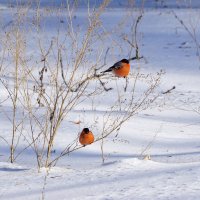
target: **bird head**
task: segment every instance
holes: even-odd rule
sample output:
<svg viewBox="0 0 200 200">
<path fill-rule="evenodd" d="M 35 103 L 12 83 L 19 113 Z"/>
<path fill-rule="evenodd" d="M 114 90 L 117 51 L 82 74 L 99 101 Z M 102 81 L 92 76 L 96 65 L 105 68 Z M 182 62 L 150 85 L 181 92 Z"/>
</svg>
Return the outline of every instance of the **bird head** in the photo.
<svg viewBox="0 0 200 200">
<path fill-rule="evenodd" d="M 89 133 L 89 129 L 88 128 L 84 128 L 83 130 L 87 135 Z"/>
<path fill-rule="evenodd" d="M 129 60 L 125 59 L 123 59 L 119 62 L 121 62 L 129 64 Z"/>
</svg>

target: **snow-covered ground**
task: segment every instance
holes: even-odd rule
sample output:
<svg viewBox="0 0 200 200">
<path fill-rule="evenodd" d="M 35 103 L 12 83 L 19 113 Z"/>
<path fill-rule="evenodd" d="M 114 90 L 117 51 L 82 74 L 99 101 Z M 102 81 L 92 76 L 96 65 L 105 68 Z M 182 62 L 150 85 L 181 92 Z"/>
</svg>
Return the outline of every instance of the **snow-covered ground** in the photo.
<svg viewBox="0 0 200 200">
<path fill-rule="evenodd" d="M 143 200 L 152 199 L 199 199 L 199 183 L 200 179 L 199 174 L 199 162 L 191 163 L 170 164 L 151 161 L 138 160 L 137 158 L 122 158 L 112 162 L 108 162 L 104 165 L 97 164 L 93 165 L 94 161 L 90 160 L 91 164 L 80 168 L 64 167 L 60 168 L 56 166 L 50 173 L 46 181 L 45 190 L 45 199 L 145 199 Z M 1 163 L 1 199 L 41 199 L 41 195 L 44 184 L 45 171 L 38 174 L 36 170 L 20 166 Z M 88 162 L 87 157 L 85 162 Z"/>
<path fill-rule="evenodd" d="M 100 143 L 98 142 L 76 151 L 60 159 L 57 165 L 47 172 L 43 167 L 38 174 L 34 154 L 29 148 L 21 154 L 13 165 L 8 163 L 9 149 L 3 138 L 10 139 L 11 135 L 10 122 L 8 118 L 10 111 L 9 101 L 5 101 L 0 107 L 0 117 L 1 121 L 0 132 L 0 199 L 25 199 L 29 200 L 44 199 L 52 200 L 57 199 L 99 199 L 103 200 L 120 199 L 140 200 L 151 199 L 171 199 L 198 200 L 200 195 L 200 109 L 200 63 L 196 54 L 196 45 L 190 36 L 175 17 L 171 9 L 145 9 L 139 28 L 139 42 L 141 53 L 146 59 L 132 64 L 132 73 L 138 64 L 145 73 L 153 73 L 161 69 L 166 71 L 160 86 L 160 91 L 165 91 L 176 85 L 176 89 L 159 100 L 157 104 L 135 116 L 121 127 L 117 137 L 113 134 L 104 140 L 105 163 L 102 165 Z M 200 26 L 198 9 L 172 9 L 189 27 L 195 27 L 198 35 Z M 113 9 L 109 8 L 102 17 L 105 29 L 116 23 L 126 14 L 127 10 L 118 8 Z M 66 129 L 67 122 L 61 125 L 54 149 L 59 153 L 65 146 L 65 138 L 71 138 Z M 2 31 L 12 24 L 13 9 L 2 6 L 0 10 Z M 50 37 L 57 31 L 51 24 L 56 24 L 56 17 L 46 15 L 45 22 L 44 37 Z M 104 113 L 103 106 L 99 105 L 100 111 L 89 110 L 84 120 L 87 126 L 98 113 L 101 117 Z M 73 111 L 71 120 L 81 119 L 85 117 L 85 113 L 82 109 Z M 80 20 L 84 29 L 84 18 L 87 11 L 82 8 L 77 14 L 77 21 Z M 1 92 L 0 103 L 7 97 L 2 85 L 0 85 Z M 37 53 L 32 46 L 28 46 L 28 54 Z M 87 100 L 81 106 L 89 109 Z M 114 57 L 120 56 L 119 52 L 114 51 Z M 78 127 L 70 131 L 74 132 L 80 131 Z M 110 103 L 112 98 L 102 104 Z M 30 10 L 30 15 L 35 12 Z M 11 85 L 12 78 L 8 81 Z M 18 148 L 23 150 L 24 146 Z"/>
</svg>

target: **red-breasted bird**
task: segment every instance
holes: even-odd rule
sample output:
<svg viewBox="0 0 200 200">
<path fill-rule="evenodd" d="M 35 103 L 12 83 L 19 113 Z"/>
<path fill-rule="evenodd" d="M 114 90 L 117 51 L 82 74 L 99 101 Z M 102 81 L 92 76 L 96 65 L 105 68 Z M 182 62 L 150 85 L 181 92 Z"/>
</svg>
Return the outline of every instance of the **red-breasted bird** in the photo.
<svg viewBox="0 0 200 200">
<path fill-rule="evenodd" d="M 129 62 L 130 60 L 139 59 L 143 57 L 132 57 L 134 58 L 127 59 L 123 59 L 117 62 L 112 66 L 106 70 L 100 73 L 112 72 L 118 77 L 125 77 L 123 78 L 127 77 L 130 71 L 130 64 Z"/>
<path fill-rule="evenodd" d="M 80 144 L 85 145 L 83 146 L 91 144 L 94 142 L 94 136 L 92 132 L 87 128 L 84 128 L 81 133 L 79 137 L 79 140 Z"/>
<path fill-rule="evenodd" d="M 101 73 L 112 72 L 118 77 L 125 77 L 129 74 L 130 70 L 130 67 L 129 60 L 125 59 L 120 60 L 122 61 L 117 62 L 112 66 L 106 70 Z"/>
</svg>

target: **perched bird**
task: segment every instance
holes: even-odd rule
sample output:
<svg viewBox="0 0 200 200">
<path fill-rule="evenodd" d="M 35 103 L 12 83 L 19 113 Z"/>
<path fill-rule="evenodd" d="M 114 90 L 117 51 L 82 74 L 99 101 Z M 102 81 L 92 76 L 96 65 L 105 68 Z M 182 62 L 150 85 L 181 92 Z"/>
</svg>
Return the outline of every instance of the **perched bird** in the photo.
<svg viewBox="0 0 200 200">
<path fill-rule="evenodd" d="M 88 145 L 94 142 L 94 136 L 92 132 L 87 128 L 84 128 L 81 133 L 79 137 L 79 140 L 80 144 L 85 145 L 83 146 Z"/>
<path fill-rule="evenodd" d="M 120 60 L 122 61 L 117 62 L 112 66 L 106 70 L 100 73 L 112 72 L 118 77 L 127 77 L 127 75 L 128 75 L 130 71 L 130 67 L 129 60 L 125 59 Z"/>
<path fill-rule="evenodd" d="M 101 72 L 102 73 L 112 72 L 116 75 L 115 76 L 119 77 L 123 77 L 126 78 L 128 75 L 130 71 L 130 65 L 129 61 L 137 59 L 139 60 L 139 59 L 143 58 L 143 56 L 139 57 L 138 55 L 129 59 L 123 59 L 117 62 L 112 66 L 106 70 Z"/>
</svg>

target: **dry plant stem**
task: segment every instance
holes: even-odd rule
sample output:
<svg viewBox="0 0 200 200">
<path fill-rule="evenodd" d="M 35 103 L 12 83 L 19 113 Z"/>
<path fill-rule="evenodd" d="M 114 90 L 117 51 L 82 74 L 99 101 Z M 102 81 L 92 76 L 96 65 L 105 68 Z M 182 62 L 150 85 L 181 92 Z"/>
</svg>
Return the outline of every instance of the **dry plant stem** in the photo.
<svg viewBox="0 0 200 200">
<path fill-rule="evenodd" d="M 14 154 L 15 150 L 14 146 L 15 146 L 14 144 L 16 132 L 16 120 L 17 104 L 19 89 L 19 84 L 18 80 L 19 78 L 18 73 L 19 69 L 19 60 L 20 52 L 19 54 L 20 49 L 19 40 L 19 33 L 20 32 L 16 31 L 16 40 L 15 57 L 15 70 L 14 79 L 14 89 L 12 101 L 13 105 L 13 109 L 12 124 L 12 137 L 10 149 L 10 160 L 12 164 L 14 161 Z"/>
<path fill-rule="evenodd" d="M 126 109 L 130 111 L 126 111 L 125 113 L 117 124 L 109 129 L 105 130 L 105 132 L 103 136 L 103 138 L 105 138 L 109 135 L 114 131 L 120 128 L 123 123 L 124 123 L 140 111 L 146 109 L 146 107 L 143 107 L 143 106 L 148 99 L 149 96 L 151 95 L 158 85 L 160 80 L 160 76 L 151 87 L 145 92 L 144 96 L 138 103 L 133 106 L 133 104 L 130 104 Z M 153 103 L 157 98 L 160 95 L 158 95 L 151 99 L 151 101 L 149 103 Z M 98 138 L 94 141 L 98 141 L 102 139 L 102 137 Z M 148 108 L 148 103 L 147 105 Z"/>
<path fill-rule="evenodd" d="M 154 143 L 159 133 L 161 132 L 163 124 L 162 126 L 161 124 L 158 130 L 157 130 L 154 136 L 151 141 L 150 141 L 142 152 L 141 151 L 140 157 L 141 157 L 145 156 L 146 152 L 150 150 L 150 149 Z"/>
<path fill-rule="evenodd" d="M 167 90 L 164 92 L 161 93 L 163 94 L 165 94 L 169 93 L 177 87 L 173 86 L 172 88 Z"/>
<path fill-rule="evenodd" d="M 160 80 L 160 76 L 162 75 L 158 75 L 158 77 L 148 90 L 144 93 L 144 96 L 139 103 L 139 100 L 138 103 L 133 106 L 134 102 L 133 103 L 135 89 L 137 80 L 138 80 L 139 72 L 136 75 L 136 76 L 133 87 L 132 98 L 130 104 L 127 108 L 126 115 L 123 116 L 122 119 L 119 120 L 117 124 L 116 124 L 109 130 L 104 129 L 103 133 L 102 131 L 102 136 L 96 139 L 95 142 L 99 141 L 99 140 L 103 141 L 104 137 L 105 138 L 115 131 L 120 129 L 121 125 L 124 123 L 134 115 L 141 110 L 146 108 L 143 108 L 143 104 L 148 100 L 149 94 L 150 96 L 158 85 Z M 84 147 L 79 145 L 75 142 L 70 145 L 56 158 L 49 163 L 49 166 L 56 165 L 58 160 L 62 157 L 69 154 L 74 151 L 75 151 Z M 154 102 L 158 96 L 158 95 L 153 99 L 152 99 L 150 103 Z M 130 59 L 136 59 L 136 57 L 134 57 Z M 102 150 L 103 150 L 103 145 L 101 146 Z M 104 158 L 102 157 L 102 161 L 104 161 Z M 102 156 L 105 156 L 103 154 L 103 151 L 102 152 Z M 139 59 L 141 58 L 140 56 Z M 72 145 L 75 144 L 74 146 Z"/>
<path fill-rule="evenodd" d="M 102 135 L 101 146 L 101 155 L 102 159 L 102 163 L 103 165 L 105 161 L 104 152 L 104 142 L 103 133 L 102 131 Z"/>
<path fill-rule="evenodd" d="M 129 61 L 136 59 L 138 59 L 138 60 L 142 58 L 143 57 L 139 57 L 139 50 L 137 42 L 137 31 L 138 25 L 142 17 L 142 15 L 140 15 L 137 19 L 136 23 L 133 27 L 134 31 L 134 37 L 132 38 L 132 42 L 130 42 L 126 37 L 125 39 L 131 47 L 130 54 L 131 56 L 131 52 L 134 47 L 135 49 L 135 54 L 136 56 L 132 58 L 129 59 Z M 104 155 L 104 151 L 103 147 L 104 141 L 104 130 L 102 133 L 101 144 L 102 160 L 103 164 L 105 160 Z M 108 134 L 106 135 L 108 136 L 110 134 L 115 130 L 119 130 L 122 124 L 118 126 L 112 131 Z M 128 77 L 126 77 L 126 84 L 124 90 L 126 92 L 128 85 Z M 121 111 L 121 102 L 119 92 L 118 93 L 118 97 L 120 109 Z M 136 80 L 135 78 L 134 84 L 134 88 L 133 86 L 134 90 L 132 91 L 135 91 L 135 86 L 137 78 Z M 136 45 L 133 45 L 133 41 L 134 43 Z M 118 92 L 118 89 L 117 90 Z"/>
<path fill-rule="evenodd" d="M 68 82 L 65 80 L 64 73 L 63 63 L 62 59 L 61 52 L 59 53 L 60 55 L 60 63 L 62 75 L 62 78 L 65 84 L 71 92 L 77 92 L 82 86 L 83 85 L 89 81 L 97 78 L 101 84 L 105 89 L 106 90 L 111 90 L 106 88 L 100 78 L 104 74 L 98 75 L 96 73 L 97 69 L 94 69 L 94 74 L 88 76 L 81 81 L 73 89 L 71 86 L 74 79 L 75 74 L 80 66 L 81 63 L 88 49 L 90 40 L 95 29 L 98 25 L 98 21 L 100 16 L 109 2 L 109 0 L 104 0 L 103 2 L 97 11 L 93 13 L 91 17 L 89 17 L 90 26 L 89 26 L 81 48 L 78 53 L 75 61 L 72 74 Z M 70 15 L 70 25 L 72 32 L 73 37 L 72 37 L 75 41 L 75 39 L 72 22 L 71 17 L 71 13 Z M 105 59 L 107 55 L 109 49 L 107 49 Z M 69 11 L 69 6 L 68 9 Z"/>
<path fill-rule="evenodd" d="M 19 8 L 18 7 L 18 12 L 14 21 L 11 27 L 10 26 L 8 30 L 6 30 L 6 38 L 4 44 L 3 56 L 4 58 L 6 52 L 8 56 L 9 56 L 12 67 L 13 82 L 14 83 L 12 88 L 10 88 L 7 82 L 1 79 L 1 82 L 7 91 L 10 101 L 11 99 L 12 111 L 12 116 L 8 118 L 12 125 L 11 139 L 10 144 L 10 155 L 9 159 L 12 164 L 16 159 L 15 154 L 16 149 L 20 142 L 21 136 L 23 136 L 24 120 L 25 119 L 24 112 L 20 113 L 21 117 L 18 117 L 19 105 L 21 104 L 20 95 L 21 86 L 23 81 L 23 77 L 21 73 L 22 70 L 23 72 L 22 66 L 26 61 L 25 62 L 23 54 L 24 52 L 25 40 L 23 36 L 23 30 L 21 30 L 20 24 L 22 23 L 28 9 L 24 9 L 23 11 Z M 6 77 L 8 72 L 10 68 L 4 67 L 4 72 Z M 1 64 L 1 69 L 2 71 L 4 60 L 2 57 Z"/>
<path fill-rule="evenodd" d="M 37 141 L 43 133 L 42 130 L 35 139 L 34 134 L 34 133 L 32 121 L 32 115 L 30 118 L 31 133 L 32 133 L 31 137 L 32 135 L 32 143 L 30 143 L 31 147 L 33 144 L 33 147 L 32 147 L 36 155 L 37 161 L 38 171 L 42 166 L 42 161 L 43 155 L 41 154 L 44 152 L 44 148 L 45 140 L 44 138 L 44 142 L 42 146 L 42 151 L 41 151 L 42 153 L 40 153 L 39 148 L 37 142 Z"/>
<path fill-rule="evenodd" d="M 6 38 L 4 40 L 2 39 L 3 40 L 0 44 L 4 47 L 2 47 L 2 52 L 0 64 L 0 77 L 1 75 L 3 70 L 3 66 L 5 58 L 6 53 L 7 51 L 6 50 L 8 45 L 8 41 L 9 39 L 7 35 Z"/>
<path fill-rule="evenodd" d="M 133 95 L 131 101 L 124 111 L 124 114 L 120 115 L 118 119 L 117 118 L 115 122 L 113 122 L 112 126 L 110 126 L 106 127 L 106 121 L 104 124 L 103 130 L 100 137 L 96 138 L 94 142 L 102 141 L 103 139 L 107 137 L 115 131 L 120 129 L 121 126 L 126 122 L 133 116 L 137 114 L 139 111 L 147 109 L 149 105 L 155 101 L 160 94 L 157 95 L 149 101 L 149 97 L 155 90 L 159 84 L 161 76 L 159 73 L 158 76 L 152 84 L 151 87 L 148 88 L 144 94 L 144 96 L 136 103 L 133 102 L 134 98 L 134 92 L 132 92 Z M 85 146 L 78 145 L 76 141 L 78 140 L 75 140 L 71 145 L 67 145 L 69 146 L 57 157 L 50 162 L 48 166 L 51 167 L 51 166 L 55 166 L 60 158 L 66 155 L 68 155 L 72 152 L 82 148 Z M 136 83 L 137 82 L 135 79 L 135 82 L 133 86 L 133 91 L 135 91 Z M 110 117 L 113 112 L 111 110 L 111 112 L 108 116 L 108 118 Z M 138 75 L 140 74 L 136 74 L 136 77 L 140 76 Z"/>
<path fill-rule="evenodd" d="M 134 33 L 135 39 L 134 37 L 135 42 L 136 52 L 136 58 L 139 59 L 139 49 L 137 41 L 137 33 L 138 25 L 142 18 L 142 15 L 140 15 L 137 19 L 136 24 L 134 29 Z"/>
<path fill-rule="evenodd" d="M 46 173 L 44 179 L 42 191 L 42 200 L 45 200 L 45 192 L 47 183 L 47 179 L 49 175 L 50 171 L 50 168 L 46 168 Z"/>
<path fill-rule="evenodd" d="M 133 24 L 131 30 L 132 28 L 132 32 L 131 41 L 126 36 L 122 38 L 130 45 L 131 48 L 130 51 L 129 55 L 130 54 L 131 57 L 132 51 L 135 47 L 135 54 L 136 56 L 128 60 L 140 59 L 144 57 L 140 57 L 139 54 L 139 49 L 137 35 L 138 35 L 137 30 L 138 32 L 138 26 L 142 18 L 142 14 L 140 15 L 139 15 L 137 19 L 135 24 Z"/>
<path fill-rule="evenodd" d="M 67 24 L 69 29 L 65 41 L 70 41 L 69 46 L 71 46 L 73 59 L 66 53 L 68 44 L 59 43 L 59 33 L 55 40 L 51 41 L 47 49 L 42 46 L 43 43 L 40 37 L 39 42 L 39 49 L 41 57 L 39 76 L 34 74 L 35 71 L 30 71 L 27 63 L 26 68 L 26 81 L 30 80 L 34 82 L 35 89 L 31 90 L 29 85 L 24 85 L 23 92 L 18 93 L 20 83 L 20 72 L 23 71 L 17 68 L 21 65 L 20 52 L 16 50 L 20 48 L 16 45 L 15 58 L 20 58 L 15 60 L 16 71 L 15 74 L 15 90 L 11 91 L 7 87 L 8 93 L 13 103 L 15 112 L 13 112 L 14 124 L 13 133 L 17 131 L 21 132 L 24 125 L 16 122 L 17 112 L 17 103 L 23 105 L 25 110 L 28 114 L 29 126 L 28 132 L 30 137 L 24 150 L 30 147 L 33 149 L 37 158 L 38 170 L 42 167 L 50 167 L 56 165 L 60 158 L 84 147 L 79 144 L 77 136 L 70 144 L 68 144 L 59 155 L 52 156 L 52 151 L 59 128 L 63 120 L 70 116 L 73 109 L 90 95 L 105 95 L 104 91 L 108 91 L 112 88 L 106 88 L 104 81 L 104 74 L 96 73 L 105 66 L 109 48 L 105 51 L 104 61 L 103 65 L 98 65 L 98 62 L 92 66 L 88 66 L 88 71 L 80 75 L 79 70 L 84 66 L 89 64 L 88 57 L 94 36 L 95 31 L 100 27 L 100 17 L 109 1 L 105 0 L 100 7 L 92 12 L 88 11 L 88 21 L 89 25 L 83 37 L 80 46 L 78 35 L 73 24 L 73 14 L 74 10 L 70 6 L 70 0 L 67 5 L 68 15 L 68 19 Z M 124 89 L 129 90 L 127 104 L 118 91 L 118 101 L 114 102 L 107 110 L 103 118 L 105 121 L 102 128 L 102 132 L 96 138 L 95 142 L 101 141 L 102 161 L 104 163 L 104 139 L 114 132 L 120 129 L 123 124 L 138 112 L 147 108 L 150 104 L 156 100 L 157 96 L 151 97 L 159 83 L 161 74 L 151 82 L 145 92 L 135 101 L 136 85 L 140 74 L 138 69 L 138 73 L 135 73 L 135 78 L 132 85 L 128 87 L 128 80 Z M 136 47 L 136 53 L 134 57 L 128 60 L 141 59 L 138 54 L 139 50 L 137 42 L 137 27 L 142 17 L 138 17 L 133 30 L 133 41 L 128 42 L 131 48 Z M 19 137 L 17 140 L 13 134 L 13 140 L 12 144 L 14 151 L 19 141 Z M 90 91 L 92 87 L 89 88 L 90 83 L 95 83 L 95 87 Z M 19 94 L 23 94 L 23 103 Z M 17 45 L 20 45 L 20 35 Z M 39 9 L 36 13 L 40 16 Z M 88 10 L 89 8 L 89 0 L 88 2 Z M 65 63 L 71 64 L 67 66 Z M 43 190 L 45 192 L 45 185 Z M 110 123 L 111 119 L 113 123 Z"/>
<path fill-rule="evenodd" d="M 20 141 L 21 136 L 23 136 L 24 140 L 26 140 L 26 141 L 29 145 L 27 146 L 16 154 L 16 153 L 14 154 L 13 161 L 14 162 L 24 151 L 30 147 L 31 147 L 32 143 L 29 143 L 28 139 L 27 139 L 26 135 L 23 134 L 24 124 L 24 119 L 28 116 L 25 116 L 17 123 L 15 131 L 19 133 L 19 134 L 16 139 L 14 147 L 13 146 L 14 151 L 14 153 L 16 148 L 17 150 L 17 147 Z M 9 98 L 13 99 L 12 98 L 12 94 L 7 85 L 3 83 L 4 87 L 7 88 L 8 94 L 9 92 L 10 96 Z M 1 137 L 8 145 L 10 149 L 11 144 L 6 140 L 2 137 L 0 135 L 0 139 Z M 11 123 L 12 125 L 12 120 L 6 113 L 5 111 L 4 114 L 5 114 L 7 118 Z M 9 161 L 10 159 L 12 157 L 9 157 Z M 20 103 L 22 103 L 21 100 Z M 21 129 L 20 127 L 21 125 Z"/>
<path fill-rule="evenodd" d="M 145 93 L 145 95 L 143 99 L 139 102 L 132 108 L 133 105 L 133 98 L 130 105 L 126 110 L 130 110 L 130 111 L 130 112 L 126 111 L 126 115 L 123 116 L 122 120 L 117 123 L 110 131 L 106 130 L 108 131 L 105 130 L 106 134 L 104 136 L 102 132 L 102 137 L 96 139 L 95 142 L 96 142 L 105 138 L 109 135 L 114 131 L 120 128 L 123 123 L 127 121 L 130 117 L 136 114 L 139 110 L 140 109 L 142 109 L 142 105 L 146 100 L 150 94 L 151 94 L 158 84 L 159 82 L 159 78 L 161 77 L 158 77 L 158 78 L 155 82 Z M 83 147 L 84 146 L 80 146 L 75 142 L 78 140 L 75 140 L 73 144 L 69 145 L 58 157 L 51 161 L 48 165 L 49 166 L 55 165 L 57 163 L 58 159 L 65 155 L 70 153 Z M 136 82 L 138 75 L 139 77 L 139 72 L 138 74 L 137 72 L 135 82 L 134 81 L 133 91 L 136 91 L 135 90 Z M 151 103 L 157 98 L 155 97 L 156 98 L 152 99 Z M 73 147 L 74 143 L 76 145 Z M 134 96 L 134 92 L 132 93 Z M 133 110 L 131 111 L 131 109 Z"/>
<path fill-rule="evenodd" d="M 81 87 L 89 81 L 96 79 L 97 79 L 105 91 L 113 90 L 111 89 L 113 88 L 109 88 L 105 87 L 105 83 L 101 80 L 101 77 L 105 76 L 105 74 L 97 74 L 97 70 L 101 69 L 101 68 L 107 64 L 105 62 L 107 54 L 109 49 L 107 49 L 104 60 L 104 64 L 100 67 L 98 69 L 94 69 L 94 73 L 92 75 L 88 76 L 84 79 L 78 83 L 78 85 L 74 88 L 70 87 L 70 83 L 68 84 L 65 78 L 64 73 L 63 61 L 62 58 L 61 52 L 59 49 L 59 56 L 60 60 L 59 58 L 60 63 L 61 71 L 62 78 L 64 83 L 71 93 L 72 92 L 76 92 L 81 89 Z"/>
<path fill-rule="evenodd" d="M 191 31 L 182 19 L 180 19 L 180 18 L 173 10 L 172 12 L 174 16 L 183 27 L 192 39 L 194 43 L 196 46 L 197 54 L 199 62 L 200 62 L 200 44 L 198 40 L 198 36 L 197 35 L 196 30 L 193 26 Z M 200 67 L 199 68 L 200 70 Z"/>
<path fill-rule="evenodd" d="M 0 136 L 0 137 L 8 146 L 9 148 L 10 146 L 10 145 L 8 141 L 2 136 Z"/>
<path fill-rule="evenodd" d="M 92 16 L 91 20 L 91 24 L 87 31 L 83 44 L 79 52 L 78 52 L 74 63 L 73 70 L 68 81 L 65 80 L 63 62 L 60 47 L 58 50 L 58 63 L 55 80 L 55 98 L 52 102 L 51 107 L 49 107 L 50 114 L 49 125 L 50 125 L 49 130 L 46 159 L 45 163 L 45 167 L 51 166 L 48 164 L 51 163 L 51 153 L 53 145 L 59 126 L 63 119 L 71 110 L 76 104 L 78 101 L 84 94 L 88 86 L 89 81 L 90 81 L 95 78 L 96 78 L 96 75 L 89 75 L 85 77 L 87 78 L 82 79 L 74 88 L 74 82 L 77 71 L 87 51 L 88 47 L 91 37 L 91 35 L 97 24 L 98 19 L 105 6 L 107 5 L 108 1 L 104 1 L 104 3 L 100 7 L 96 13 Z M 64 83 L 67 87 L 60 90 L 61 86 L 58 86 L 59 81 L 58 78 L 59 73 L 59 69 L 60 69 L 62 78 Z M 41 95 L 41 99 L 42 98 L 47 94 L 45 93 Z M 73 38 L 74 37 L 74 33 L 72 33 Z M 72 93 L 76 93 L 77 94 L 72 95 Z M 68 102 L 68 104 L 66 104 L 66 99 Z M 58 67 L 60 64 L 60 68 Z M 70 98 L 68 97 L 71 96 Z"/>
<path fill-rule="evenodd" d="M 126 77 L 126 84 L 124 89 L 125 93 L 127 91 L 128 83 L 128 77 Z"/>
<path fill-rule="evenodd" d="M 9 99 L 9 95 L 8 97 L 0 102 L 0 105 L 7 101 Z M 0 81 L 1 82 L 2 82 L 1 78 Z"/>
</svg>

